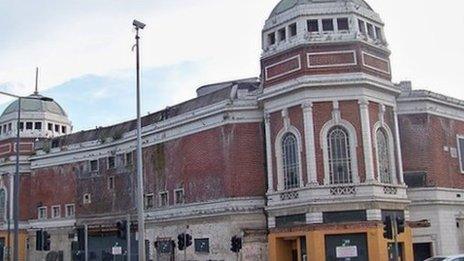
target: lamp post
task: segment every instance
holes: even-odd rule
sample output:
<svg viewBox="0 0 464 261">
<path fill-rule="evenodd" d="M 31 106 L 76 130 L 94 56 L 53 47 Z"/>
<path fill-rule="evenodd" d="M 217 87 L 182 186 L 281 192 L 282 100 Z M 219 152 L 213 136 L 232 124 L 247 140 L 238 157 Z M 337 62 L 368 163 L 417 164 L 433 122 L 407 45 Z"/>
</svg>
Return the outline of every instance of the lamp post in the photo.
<svg viewBox="0 0 464 261">
<path fill-rule="evenodd" d="M 135 38 L 136 42 L 135 46 L 136 50 L 136 94 L 137 128 L 137 146 L 136 151 L 137 161 L 136 165 L 137 173 L 137 189 L 136 202 L 137 206 L 138 226 L 138 261 L 146 261 L 145 250 L 145 234 L 144 211 L 143 182 L 142 142 L 141 141 L 141 126 L 140 103 L 140 70 L 139 35 L 139 30 L 143 30 L 146 25 L 134 19 L 133 24 L 136 31 L 136 35 Z"/>
<path fill-rule="evenodd" d="M 14 226 L 13 259 L 15 261 L 19 261 L 19 192 L 20 186 L 19 182 L 20 174 L 20 164 L 19 160 L 20 152 L 20 132 L 21 110 L 21 105 L 22 99 L 32 99 L 46 101 L 53 101 L 53 99 L 41 96 L 20 96 L 5 92 L 1 91 L 0 90 L 0 94 L 19 99 L 18 100 L 17 125 L 16 126 L 16 153 L 15 170 L 15 174 L 13 180 L 13 216 Z"/>
</svg>

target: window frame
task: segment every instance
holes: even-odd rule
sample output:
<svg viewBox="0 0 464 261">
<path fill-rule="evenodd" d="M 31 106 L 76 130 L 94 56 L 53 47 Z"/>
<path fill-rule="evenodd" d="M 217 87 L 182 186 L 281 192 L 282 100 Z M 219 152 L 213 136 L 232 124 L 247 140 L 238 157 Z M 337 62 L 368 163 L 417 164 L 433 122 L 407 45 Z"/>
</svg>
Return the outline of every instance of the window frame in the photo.
<svg viewBox="0 0 464 261">
<path fill-rule="evenodd" d="M 37 208 L 37 219 L 40 220 L 44 220 L 48 219 L 48 210 L 47 206 L 42 206 Z M 41 210 L 44 210 L 44 217 L 41 217 Z"/>
<path fill-rule="evenodd" d="M 155 200 L 154 193 L 148 193 L 144 195 L 144 209 L 153 209 L 155 206 Z M 152 201 L 151 205 L 148 205 L 148 198 L 151 198 L 151 203 Z"/>
<path fill-rule="evenodd" d="M 377 134 L 378 131 L 383 131 L 384 135 L 386 136 L 388 149 L 388 154 L 390 171 L 390 175 L 391 183 L 385 183 L 388 184 L 398 184 L 399 182 L 397 175 L 396 163 L 396 159 L 395 155 L 396 151 L 394 137 L 393 133 L 389 127 L 389 126 L 379 121 L 374 126 L 374 132 L 373 132 L 375 151 L 376 161 L 376 165 L 377 181 L 382 182 L 380 174 L 379 153 Z"/>
<path fill-rule="evenodd" d="M 40 122 L 34 122 L 34 130 L 42 130 L 42 126 L 43 126 L 42 122 L 38 121 Z"/>
<path fill-rule="evenodd" d="M 116 156 L 110 155 L 112 156 L 108 156 L 107 159 L 107 170 L 114 169 L 116 168 Z M 110 161 L 110 157 L 111 158 L 113 159 L 113 163 L 111 167 Z"/>
<path fill-rule="evenodd" d="M 276 44 L 277 40 L 276 42 L 277 38 L 276 37 L 276 32 L 270 32 L 272 33 L 268 33 L 267 36 L 267 40 L 268 46 L 272 46 Z"/>
<path fill-rule="evenodd" d="M 337 17 L 336 20 L 337 27 L 337 31 L 342 32 L 348 32 L 350 29 L 350 21 L 348 17 Z M 340 29 L 340 21 L 343 21 L 346 20 L 346 24 L 347 28 L 345 29 Z"/>
<path fill-rule="evenodd" d="M 129 167 L 134 165 L 134 161 L 133 156 L 134 155 L 133 151 L 128 152 L 124 153 L 124 165 L 125 167 Z M 131 160 L 128 160 L 129 159 Z"/>
<path fill-rule="evenodd" d="M 174 205 L 181 205 L 185 204 L 185 192 L 184 188 L 179 188 L 174 190 Z M 178 197 L 177 193 L 179 192 L 182 192 L 182 202 L 178 203 Z"/>
<path fill-rule="evenodd" d="M 359 33 L 364 34 L 362 35 L 367 35 L 367 33 L 366 22 L 363 20 L 358 18 L 358 27 Z"/>
<path fill-rule="evenodd" d="M 326 33 L 335 32 L 335 28 L 334 19 L 332 18 L 322 18 L 321 21 L 322 27 L 322 31 Z M 324 21 L 331 21 L 331 29 L 325 29 Z"/>
<path fill-rule="evenodd" d="M 464 155 L 464 151 L 461 151 L 460 142 L 460 140 L 463 140 L 464 143 L 464 134 L 458 134 L 457 136 L 456 134 L 457 145 L 456 147 L 458 151 L 458 158 L 460 170 L 461 175 L 462 174 L 464 174 L 464 158 L 463 160 Z"/>
<path fill-rule="evenodd" d="M 107 179 L 107 189 L 110 190 L 114 190 L 115 188 L 115 180 L 114 176 L 109 176 Z"/>
<path fill-rule="evenodd" d="M 99 170 L 99 159 L 95 159 L 87 161 L 90 163 L 88 163 L 89 165 L 89 171 L 92 172 L 98 172 Z M 92 166 L 92 162 L 96 162 L 96 169 L 93 169 Z"/>
<path fill-rule="evenodd" d="M 26 130 L 33 130 L 34 128 L 34 122 L 27 121 L 25 127 Z"/>
<path fill-rule="evenodd" d="M 289 24 L 288 26 L 289 38 L 292 38 L 297 36 L 298 32 L 298 26 L 296 22 Z"/>
<path fill-rule="evenodd" d="M 278 42 L 282 42 L 287 40 L 287 31 L 285 26 L 284 28 L 282 28 L 278 30 L 277 31 L 277 40 Z"/>
<path fill-rule="evenodd" d="M 158 206 L 161 208 L 165 208 L 169 206 L 169 192 L 167 191 L 162 191 L 158 193 L 159 197 Z M 163 203 L 163 195 L 166 195 L 166 203 L 164 206 Z"/>
<path fill-rule="evenodd" d="M 302 139 L 301 135 L 299 131 L 296 127 L 290 125 L 283 128 L 277 135 L 275 141 L 274 147 L 275 154 L 277 161 L 277 176 L 278 180 L 277 185 L 277 191 L 286 191 L 285 184 L 285 176 L 284 169 L 282 140 L 287 133 L 292 133 L 296 137 L 297 147 L 298 174 L 299 186 L 292 189 L 295 189 L 303 187 L 303 176 L 302 155 Z"/>
<path fill-rule="evenodd" d="M 210 253 L 210 239 L 205 237 L 201 238 L 195 238 L 194 241 L 194 247 L 195 253 L 204 253 L 202 254 Z M 203 241 L 207 242 L 207 249 L 203 251 L 199 251 L 199 244 Z"/>
<path fill-rule="evenodd" d="M 308 19 L 307 22 L 307 31 L 312 34 L 315 34 L 320 32 L 321 27 L 319 21 L 319 19 Z M 318 30 L 313 31 L 309 30 L 311 29 L 311 25 L 310 23 L 312 22 L 316 22 L 316 29 Z"/>
<path fill-rule="evenodd" d="M 61 218 L 61 206 L 59 205 L 55 205 L 51 206 L 51 217 L 52 219 L 56 219 Z M 55 211 L 56 207 L 58 210 L 58 216 L 55 216 Z"/>
<path fill-rule="evenodd" d="M 65 207 L 65 216 L 66 218 L 75 217 L 75 204 L 66 204 Z M 73 211 L 72 215 L 69 214 L 68 209 L 70 207 L 72 207 Z"/>
</svg>

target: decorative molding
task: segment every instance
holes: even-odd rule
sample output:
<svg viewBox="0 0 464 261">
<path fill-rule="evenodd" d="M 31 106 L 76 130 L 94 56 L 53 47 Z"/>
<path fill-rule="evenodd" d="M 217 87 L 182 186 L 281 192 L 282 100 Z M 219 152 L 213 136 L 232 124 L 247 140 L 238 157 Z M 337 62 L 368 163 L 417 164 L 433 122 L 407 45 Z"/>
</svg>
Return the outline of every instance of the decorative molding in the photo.
<svg viewBox="0 0 464 261">
<path fill-rule="evenodd" d="M 323 52 L 319 52 L 307 53 L 307 63 L 308 68 L 328 68 L 332 67 L 349 66 L 354 66 L 358 64 L 355 50 L 346 50 L 344 51 L 339 51 Z M 311 65 L 310 58 L 312 56 L 334 55 L 338 54 L 352 54 L 352 56 L 353 62 L 349 63 L 328 64 L 322 65 Z"/>
<path fill-rule="evenodd" d="M 313 185 L 318 185 L 317 174 L 316 154 L 315 149 L 315 136 L 314 132 L 313 109 L 313 105 L 311 101 L 305 101 L 302 105 L 303 112 L 304 128 L 305 128 L 304 132 L 306 153 L 306 162 L 307 180 L 308 186 Z"/>
<path fill-rule="evenodd" d="M 396 169 L 397 167 L 395 161 L 395 143 L 394 141 L 395 137 L 392 132 L 388 125 L 381 121 L 376 122 L 374 125 L 373 131 L 374 135 L 373 136 L 376 154 L 377 177 L 377 182 L 381 182 L 379 162 L 379 156 L 377 137 L 377 132 L 379 129 L 383 129 L 386 133 L 388 141 L 388 143 L 389 159 L 391 172 L 390 175 L 392 179 L 393 184 L 398 184 L 398 178 Z"/>
<path fill-rule="evenodd" d="M 301 56 L 299 55 L 297 55 L 284 60 L 283 60 L 273 64 L 266 66 L 264 70 L 265 70 L 265 77 L 266 81 L 268 81 L 279 78 L 283 76 L 287 75 L 300 70 L 302 69 L 301 60 Z M 274 75 L 270 77 L 269 76 L 269 70 L 274 67 L 287 63 L 296 59 L 298 65 L 294 68 L 279 74 Z"/>
<path fill-rule="evenodd" d="M 297 128 L 291 125 L 290 126 L 282 128 L 276 136 L 274 144 L 275 148 L 275 153 L 277 169 L 277 178 L 278 182 L 277 186 L 277 190 L 280 191 L 284 190 L 284 175 L 283 171 L 282 146 L 282 139 L 286 133 L 291 133 L 295 136 L 297 140 L 298 152 L 297 158 L 299 166 L 298 165 L 299 177 L 299 186 L 302 187 L 304 186 L 303 181 L 303 173 L 301 157 L 302 149 L 302 140 L 301 135 Z"/>
<path fill-rule="evenodd" d="M 373 70 L 390 75 L 391 72 L 390 61 L 388 60 L 377 56 L 363 51 L 361 57 L 362 55 L 362 64 L 366 67 Z M 387 70 L 384 70 L 368 64 L 367 65 L 365 56 L 371 57 L 373 59 L 379 60 L 386 63 Z"/>
<path fill-rule="evenodd" d="M 274 176 L 273 168 L 272 147 L 271 131 L 271 127 L 270 114 L 266 111 L 264 115 L 265 123 L 265 129 L 266 149 L 267 172 L 268 184 L 268 193 L 270 193 L 274 191 L 274 183 L 273 174 Z"/>
<path fill-rule="evenodd" d="M 369 102 L 366 98 L 362 98 L 358 101 L 360 110 L 361 122 L 362 134 L 364 163 L 365 165 L 365 172 L 366 182 L 371 182 L 375 180 L 375 176 L 373 162 L 372 135 L 371 130 L 369 110 Z"/>
</svg>

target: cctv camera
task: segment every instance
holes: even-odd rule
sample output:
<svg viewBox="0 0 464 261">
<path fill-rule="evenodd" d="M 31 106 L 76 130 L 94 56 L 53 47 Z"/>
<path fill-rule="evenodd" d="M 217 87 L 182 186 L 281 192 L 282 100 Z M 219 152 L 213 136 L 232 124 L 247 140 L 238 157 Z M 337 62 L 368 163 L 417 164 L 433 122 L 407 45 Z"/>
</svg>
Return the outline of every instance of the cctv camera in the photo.
<svg viewBox="0 0 464 261">
<path fill-rule="evenodd" d="M 133 26 L 134 26 L 138 29 L 144 29 L 145 26 L 147 26 L 143 23 L 139 21 L 135 20 L 133 22 Z"/>
</svg>

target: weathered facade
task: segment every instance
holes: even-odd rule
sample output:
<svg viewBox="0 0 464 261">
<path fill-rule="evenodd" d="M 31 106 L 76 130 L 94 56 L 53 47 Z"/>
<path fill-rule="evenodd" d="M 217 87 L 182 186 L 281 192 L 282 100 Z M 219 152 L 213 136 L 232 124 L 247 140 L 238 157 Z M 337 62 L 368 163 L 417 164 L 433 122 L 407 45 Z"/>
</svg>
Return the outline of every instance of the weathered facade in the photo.
<svg viewBox="0 0 464 261">
<path fill-rule="evenodd" d="M 463 251 L 463 235 L 464 155 L 464 102 L 429 92 L 417 91 L 391 82 L 390 55 L 380 16 L 364 1 L 283 0 L 277 5 L 264 25 L 260 78 L 244 79 L 199 87 L 196 98 L 143 117 L 142 129 L 146 249 L 149 260 L 180 260 L 186 256 L 190 260 L 236 260 L 237 255 L 230 250 L 233 236 L 242 238 L 242 249 L 238 256 L 245 260 L 331 260 L 354 257 L 360 260 L 389 260 L 392 256 L 392 241 L 383 238 L 383 220 L 394 215 L 408 220 L 431 219 L 432 227 L 425 229 L 406 229 L 399 237 L 402 260 Z M 123 221 L 129 221 L 132 260 L 136 260 L 137 252 L 135 129 L 135 120 L 111 126 L 71 133 L 72 126 L 64 110 L 53 101 L 30 100 L 22 110 L 20 157 L 20 227 L 21 257 L 25 260 L 42 260 L 55 256 L 64 260 L 82 260 L 87 237 L 89 260 L 112 260 L 111 249 L 117 244 L 127 256 L 128 240 L 118 232 Z M 12 205 L 11 196 L 15 157 L 14 135 L 16 128 L 17 103 L 12 103 L 0 118 L 0 214 L 1 220 L 0 242 L 9 245 Z M 36 250 L 36 232 L 46 230 L 51 236 L 50 251 Z M 192 244 L 185 252 L 177 250 L 178 236 L 183 233 L 192 235 Z M 431 253 L 417 255 L 428 247 Z"/>
</svg>

